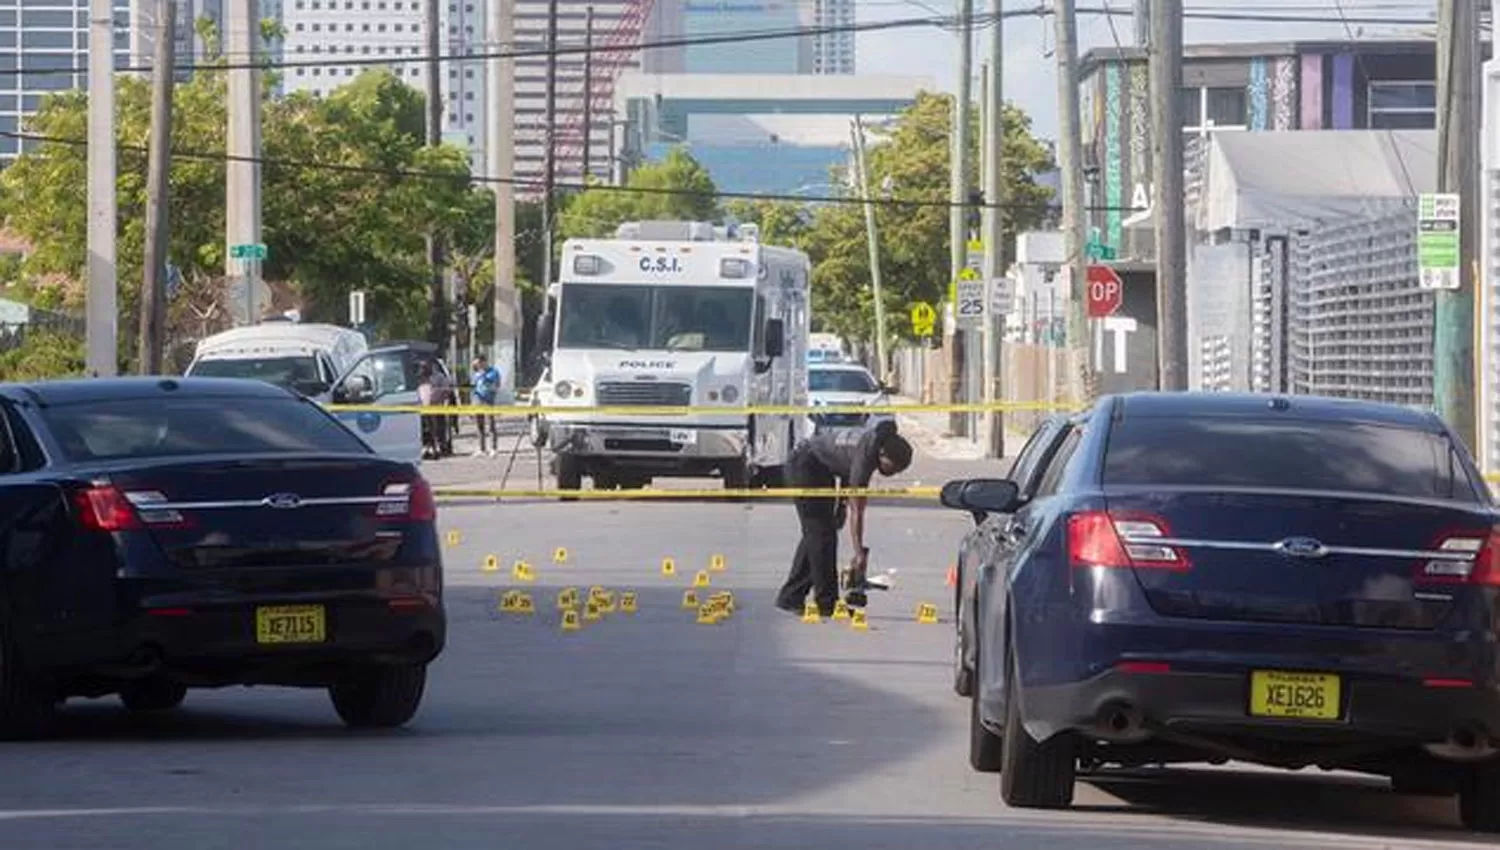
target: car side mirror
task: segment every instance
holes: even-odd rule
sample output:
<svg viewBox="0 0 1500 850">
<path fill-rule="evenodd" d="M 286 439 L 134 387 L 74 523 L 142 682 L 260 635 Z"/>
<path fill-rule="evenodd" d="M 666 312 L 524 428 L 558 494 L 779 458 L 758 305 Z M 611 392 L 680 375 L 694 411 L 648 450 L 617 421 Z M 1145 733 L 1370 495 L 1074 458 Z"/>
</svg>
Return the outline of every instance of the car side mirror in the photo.
<svg viewBox="0 0 1500 850">
<path fill-rule="evenodd" d="M 1012 513 L 1020 506 L 1019 489 L 1015 482 L 1004 479 L 970 479 L 946 482 L 941 491 L 940 500 L 945 507 L 977 513 Z"/>
<path fill-rule="evenodd" d="M 352 375 L 345 379 L 334 391 L 334 400 L 338 403 L 349 403 L 354 404 L 367 403 L 373 400 L 373 388 L 369 378 L 363 375 Z"/>
<path fill-rule="evenodd" d="M 782 319 L 767 319 L 766 324 L 765 353 L 768 358 L 774 358 L 783 356 L 785 347 L 785 327 Z"/>
</svg>

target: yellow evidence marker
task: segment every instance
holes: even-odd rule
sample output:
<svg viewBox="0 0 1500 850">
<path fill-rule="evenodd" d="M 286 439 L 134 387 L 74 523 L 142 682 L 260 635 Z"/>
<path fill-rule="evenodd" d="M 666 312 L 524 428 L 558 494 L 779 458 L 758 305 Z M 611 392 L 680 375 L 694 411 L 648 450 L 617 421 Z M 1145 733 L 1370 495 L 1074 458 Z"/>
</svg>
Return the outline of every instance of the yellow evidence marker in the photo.
<svg viewBox="0 0 1500 850">
<path fill-rule="evenodd" d="M 530 582 L 535 581 L 535 574 L 533 566 L 526 561 L 522 560 L 516 562 L 513 567 L 513 576 L 516 580 Z"/>
<path fill-rule="evenodd" d="M 561 624 L 562 631 L 577 631 L 581 629 L 581 625 L 578 612 L 572 608 L 562 613 Z"/>
<path fill-rule="evenodd" d="M 589 587 L 587 599 L 592 600 L 597 600 L 603 597 L 607 592 L 606 588 L 597 585 Z"/>
<path fill-rule="evenodd" d="M 561 611 L 569 610 L 577 607 L 579 600 L 579 594 L 577 589 L 572 587 L 562 589 L 558 594 L 557 599 L 557 608 Z"/>
<path fill-rule="evenodd" d="M 597 602 L 594 600 L 589 600 L 585 606 L 584 620 L 592 622 L 602 620 L 602 615 Z"/>
<path fill-rule="evenodd" d="M 697 624 L 704 625 L 716 625 L 721 621 L 716 606 L 710 603 L 699 606 L 696 620 Z"/>
<path fill-rule="evenodd" d="M 497 572 L 499 569 L 499 561 L 496 555 L 488 554 L 482 563 L 482 570 L 485 572 Z"/>
<path fill-rule="evenodd" d="M 662 560 L 661 567 L 661 574 L 665 577 L 671 577 L 675 575 L 675 562 L 672 558 L 668 557 Z"/>
<path fill-rule="evenodd" d="M 868 625 L 866 612 L 862 609 L 855 609 L 852 613 L 850 625 L 852 630 L 859 631 L 868 631 Z"/>
<path fill-rule="evenodd" d="M 536 610 L 533 598 L 528 593 L 518 592 L 513 602 L 512 612 L 523 615 L 534 615 Z"/>
<path fill-rule="evenodd" d="M 446 534 L 446 539 L 447 545 L 451 547 L 458 546 L 461 542 L 461 533 L 457 530 L 449 530 Z"/>
<path fill-rule="evenodd" d="M 693 587 L 698 588 L 706 588 L 710 586 L 710 577 L 708 571 L 700 571 L 694 576 Z"/>
<path fill-rule="evenodd" d="M 709 570 L 716 572 L 721 572 L 727 570 L 727 562 L 724 554 L 712 554 L 709 560 Z"/>
<path fill-rule="evenodd" d="M 698 607 L 699 602 L 697 593 L 693 590 L 688 590 L 684 592 L 682 603 L 682 608 L 687 609 L 694 609 Z"/>
<path fill-rule="evenodd" d="M 566 564 L 568 561 L 568 552 L 566 548 L 558 547 L 553 554 L 553 562 L 556 564 Z"/>
<path fill-rule="evenodd" d="M 850 618 L 850 611 L 848 606 L 844 600 L 840 599 L 836 603 L 832 618 L 836 620 L 846 620 Z"/>
<path fill-rule="evenodd" d="M 517 592 L 513 590 L 501 594 L 498 607 L 499 611 L 506 613 L 510 613 L 515 610 L 516 596 Z"/>
<path fill-rule="evenodd" d="M 599 596 L 596 601 L 601 612 L 607 614 L 616 612 L 616 600 L 615 595 L 611 592 L 606 592 Z"/>
<path fill-rule="evenodd" d="M 917 622 L 921 624 L 935 624 L 939 622 L 938 618 L 937 605 L 930 603 L 920 603 L 917 609 Z"/>
<path fill-rule="evenodd" d="M 821 618 L 819 610 L 815 602 L 809 602 L 805 605 L 802 619 L 802 623 L 813 624 L 821 623 Z"/>
<path fill-rule="evenodd" d="M 636 592 L 622 592 L 619 605 L 621 612 L 628 614 L 632 614 L 636 613 L 638 609 Z"/>
</svg>

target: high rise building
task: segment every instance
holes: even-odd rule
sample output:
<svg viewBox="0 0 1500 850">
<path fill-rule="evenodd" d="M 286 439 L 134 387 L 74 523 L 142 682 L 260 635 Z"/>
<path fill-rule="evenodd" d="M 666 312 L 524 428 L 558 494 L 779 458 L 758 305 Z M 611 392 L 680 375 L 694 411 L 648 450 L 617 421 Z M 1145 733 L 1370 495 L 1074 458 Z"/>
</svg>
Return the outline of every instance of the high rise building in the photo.
<svg viewBox="0 0 1500 850">
<path fill-rule="evenodd" d="M 847 28 L 855 24 L 855 0 L 814 0 L 812 26 L 819 28 L 841 28 L 841 31 L 820 34 L 812 38 L 811 72 L 815 74 L 840 75 L 856 74 L 855 33 Z"/>
<path fill-rule="evenodd" d="M 282 0 L 281 20 L 285 35 L 281 52 L 288 61 L 321 60 L 327 64 L 282 69 L 283 92 L 309 91 L 325 96 L 371 67 L 369 60 L 391 59 L 388 67 L 404 81 L 419 90 L 426 91 L 427 63 L 418 60 L 425 55 L 425 0 Z M 444 141 L 468 148 L 475 171 L 482 172 L 484 164 L 484 131 L 485 78 L 482 60 L 465 61 L 460 58 L 443 62 Z M 484 52 L 484 0 L 440 0 L 441 53 L 455 57 Z M 340 60 L 357 60 L 358 64 L 341 64 Z"/>
<path fill-rule="evenodd" d="M 645 51 L 642 69 L 647 74 L 853 74 L 855 70 L 854 32 L 836 32 L 804 37 L 780 37 L 741 42 L 691 43 Z M 850 27 L 854 22 L 854 0 L 655 0 L 647 29 L 650 40 L 669 41 L 721 37 L 731 38 L 740 34 L 780 34 L 804 28 Z"/>
<path fill-rule="evenodd" d="M 0 70 L 18 70 L 31 73 L 0 74 L 0 132 L 12 133 L 21 132 L 25 117 L 37 111 L 44 95 L 54 92 L 86 88 L 89 42 L 89 0 L 0 0 Z M 131 0 L 114 0 L 116 27 L 114 42 L 116 67 L 128 67 L 131 58 L 129 32 Z M 10 161 L 23 149 L 23 142 L 13 136 L 0 135 L 0 164 Z"/>
</svg>

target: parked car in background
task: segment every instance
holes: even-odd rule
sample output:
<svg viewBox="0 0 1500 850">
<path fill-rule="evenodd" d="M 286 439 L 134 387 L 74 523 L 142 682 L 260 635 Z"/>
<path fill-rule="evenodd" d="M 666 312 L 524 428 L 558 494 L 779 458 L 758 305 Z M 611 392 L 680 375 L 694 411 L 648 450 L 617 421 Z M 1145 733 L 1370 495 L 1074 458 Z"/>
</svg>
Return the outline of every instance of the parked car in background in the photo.
<svg viewBox="0 0 1500 850">
<path fill-rule="evenodd" d="M 891 402 L 891 391 L 880 383 L 864 366 L 853 363 L 823 363 L 809 367 L 809 399 L 814 408 L 833 405 L 889 406 Z M 813 413 L 810 417 L 813 430 L 862 429 L 876 425 L 879 421 L 894 418 L 888 413 L 832 412 L 828 413 Z"/>
<path fill-rule="evenodd" d="M 1077 769 L 1237 759 L 1291 769 L 1313 766 L 1386 775 L 1397 791 L 1457 795 L 1465 826 L 1500 832 L 1500 531 L 1492 498 L 1469 453 L 1435 415 L 1377 403 L 1196 392 L 1105 397 L 1083 416 L 1049 420 L 1024 448 L 1009 479 L 953 481 L 944 487 L 943 504 L 972 513 L 978 522 L 961 547 L 955 686 L 971 700 L 970 762 L 975 769 L 999 772 L 1002 799 L 1015 807 L 1069 806 Z"/>
<path fill-rule="evenodd" d="M 365 337 L 355 330 L 327 324 L 305 324 L 287 321 L 269 321 L 264 323 L 235 328 L 205 338 L 197 344 L 194 358 L 184 374 L 193 377 L 244 378 L 264 381 L 315 399 L 326 401 L 331 388 L 368 349 Z"/>
<path fill-rule="evenodd" d="M 411 341 L 386 343 L 373 348 L 363 355 L 333 389 L 332 400 L 335 404 L 349 406 L 415 406 L 419 403 L 418 388 L 422 364 L 430 363 L 453 383 L 447 365 L 438 358 L 436 346 L 426 342 Z M 418 463 L 423 459 L 424 431 L 440 420 L 415 413 L 347 410 L 335 414 L 382 455 L 400 460 Z M 450 455 L 452 429 L 448 429 L 444 443 Z"/>
<path fill-rule="evenodd" d="M 0 583 L 0 738 L 43 735 L 56 704 L 66 698 L 117 695 L 131 712 L 165 711 L 179 705 L 190 688 L 253 684 L 326 688 L 340 717 L 350 726 L 396 726 L 414 716 L 424 693 L 427 667 L 446 643 L 442 570 L 432 491 L 415 466 L 379 457 L 317 404 L 286 390 L 253 380 L 134 378 L 61 381 L 0 387 L 0 536 L 17 544 L 5 547 Z"/>
</svg>

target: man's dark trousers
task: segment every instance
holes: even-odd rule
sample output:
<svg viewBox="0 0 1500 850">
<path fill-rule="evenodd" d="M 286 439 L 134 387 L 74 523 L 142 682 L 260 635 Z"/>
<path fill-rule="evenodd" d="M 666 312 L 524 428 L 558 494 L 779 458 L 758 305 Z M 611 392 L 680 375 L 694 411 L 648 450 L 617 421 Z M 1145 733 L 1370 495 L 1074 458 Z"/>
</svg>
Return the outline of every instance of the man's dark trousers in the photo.
<svg viewBox="0 0 1500 850">
<path fill-rule="evenodd" d="M 789 609 L 801 609 L 810 589 L 823 616 L 831 616 L 838 598 L 837 549 L 840 524 L 836 500 L 828 497 L 796 497 L 794 503 L 802 533 L 788 578 L 778 595 L 778 606 Z M 795 450 L 787 465 L 788 485 L 795 488 L 833 488 L 835 481 L 833 474 L 804 447 Z"/>
</svg>

